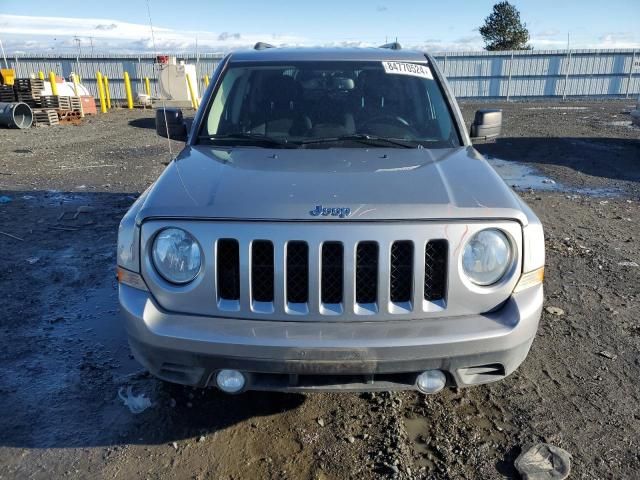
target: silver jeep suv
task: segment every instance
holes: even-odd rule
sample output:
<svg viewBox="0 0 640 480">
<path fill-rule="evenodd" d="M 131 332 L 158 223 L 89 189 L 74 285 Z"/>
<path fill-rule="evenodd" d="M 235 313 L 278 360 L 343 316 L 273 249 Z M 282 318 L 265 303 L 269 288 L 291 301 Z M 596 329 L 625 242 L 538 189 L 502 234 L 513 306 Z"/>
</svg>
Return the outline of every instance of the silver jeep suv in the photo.
<svg viewBox="0 0 640 480">
<path fill-rule="evenodd" d="M 138 198 L 121 222 L 118 240 L 119 297 L 133 354 L 151 373 L 167 381 L 200 386 L 215 386 L 230 394 L 248 390 L 380 390 L 413 389 L 432 394 L 447 386 L 467 386 L 504 379 L 523 362 L 535 337 L 543 300 L 544 238 L 540 221 L 472 146 L 471 140 L 486 141 L 501 132 L 501 111 L 480 109 L 476 114 L 470 138 L 453 95 L 432 56 L 393 48 L 349 49 L 280 49 L 259 43 L 254 50 L 230 54 L 219 64 L 188 134 L 179 109 L 157 110 L 157 131 L 162 135 L 187 139 L 185 148 L 152 185 Z"/>
</svg>

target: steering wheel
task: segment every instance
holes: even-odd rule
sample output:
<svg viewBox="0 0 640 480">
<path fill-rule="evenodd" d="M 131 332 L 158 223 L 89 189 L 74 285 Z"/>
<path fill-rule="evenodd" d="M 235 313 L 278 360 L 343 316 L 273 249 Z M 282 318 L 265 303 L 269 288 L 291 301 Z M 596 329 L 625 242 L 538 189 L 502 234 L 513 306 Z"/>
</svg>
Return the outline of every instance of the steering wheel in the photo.
<svg viewBox="0 0 640 480">
<path fill-rule="evenodd" d="M 383 114 L 381 115 L 377 115 L 367 119 L 361 123 L 361 127 L 364 129 L 372 124 L 378 124 L 394 126 L 404 130 L 408 133 L 415 135 L 417 133 L 415 129 L 410 124 L 407 120 L 400 116 L 396 116 L 387 114 Z"/>
</svg>

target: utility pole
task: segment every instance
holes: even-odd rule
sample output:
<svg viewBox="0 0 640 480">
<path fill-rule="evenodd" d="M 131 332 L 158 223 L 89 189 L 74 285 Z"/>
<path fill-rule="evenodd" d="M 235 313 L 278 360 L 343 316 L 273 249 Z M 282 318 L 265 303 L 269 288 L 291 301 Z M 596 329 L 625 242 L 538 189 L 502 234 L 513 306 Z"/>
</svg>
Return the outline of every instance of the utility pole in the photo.
<svg viewBox="0 0 640 480">
<path fill-rule="evenodd" d="M 567 36 L 567 46 L 565 62 L 565 76 L 563 88 L 563 100 L 566 100 L 566 95 L 567 97 L 569 79 L 571 63 L 570 39 L 570 34 L 568 31 Z"/>
<path fill-rule="evenodd" d="M 81 55 L 81 40 L 78 36 L 74 36 L 74 41 L 76 42 L 78 50 L 77 52 L 76 61 L 76 70 L 78 73 L 80 69 L 79 58 Z"/>
<path fill-rule="evenodd" d="M 94 55 L 93 41 L 93 37 L 91 36 L 89 37 L 90 43 L 91 53 L 91 57 L 95 56 Z"/>
<path fill-rule="evenodd" d="M 2 55 L 4 62 L 6 70 L 7 69 L 9 68 L 6 56 L 2 42 L 1 38 L 0 41 L 0 49 L 2 53 Z"/>
</svg>

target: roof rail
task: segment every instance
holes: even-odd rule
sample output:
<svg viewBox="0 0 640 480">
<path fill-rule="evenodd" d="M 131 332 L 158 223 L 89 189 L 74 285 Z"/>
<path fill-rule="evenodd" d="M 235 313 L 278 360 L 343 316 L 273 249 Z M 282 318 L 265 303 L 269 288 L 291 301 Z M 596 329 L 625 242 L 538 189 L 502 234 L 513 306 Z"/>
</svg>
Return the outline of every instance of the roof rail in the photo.
<svg viewBox="0 0 640 480">
<path fill-rule="evenodd" d="M 265 42 L 258 42 L 254 45 L 254 49 L 257 50 L 262 50 L 272 48 L 276 48 L 274 47 L 275 46 Z"/>
<path fill-rule="evenodd" d="M 394 50 L 401 50 L 402 48 L 401 44 L 397 42 L 392 42 L 380 46 L 379 48 L 382 48 Z"/>
</svg>

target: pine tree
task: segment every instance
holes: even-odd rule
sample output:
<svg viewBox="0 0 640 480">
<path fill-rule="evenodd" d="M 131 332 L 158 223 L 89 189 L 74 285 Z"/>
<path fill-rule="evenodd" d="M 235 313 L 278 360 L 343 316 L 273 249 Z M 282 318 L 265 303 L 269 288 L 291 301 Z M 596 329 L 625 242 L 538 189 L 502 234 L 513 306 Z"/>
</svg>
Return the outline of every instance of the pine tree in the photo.
<svg viewBox="0 0 640 480">
<path fill-rule="evenodd" d="M 484 25 L 479 30 L 485 42 L 485 48 L 490 51 L 501 50 L 527 50 L 533 48 L 526 43 L 529 41 L 529 33 L 525 24 L 520 19 L 520 13 L 515 7 L 507 1 L 502 1 L 494 5 L 493 11 L 485 20 Z"/>
</svg>

